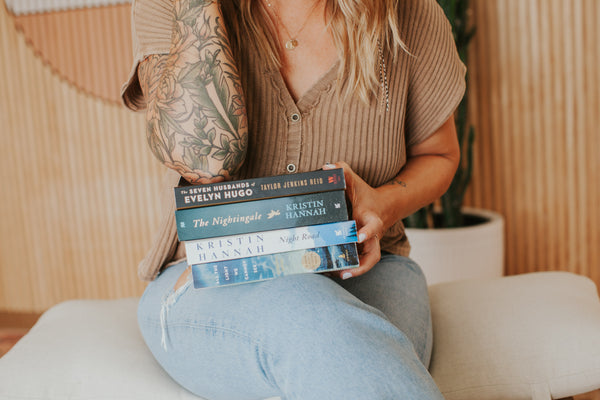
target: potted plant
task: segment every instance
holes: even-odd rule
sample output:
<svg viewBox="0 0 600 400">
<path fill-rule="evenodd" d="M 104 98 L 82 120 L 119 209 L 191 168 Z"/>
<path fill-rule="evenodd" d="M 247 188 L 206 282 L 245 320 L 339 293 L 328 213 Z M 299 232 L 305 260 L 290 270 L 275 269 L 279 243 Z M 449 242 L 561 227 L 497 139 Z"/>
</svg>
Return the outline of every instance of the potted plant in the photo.
<svg viewBox="0 0 600 400">
<path fill-rule="evenodd" d="M 501 276 L 503 272 L 504 257 L 503 216 L 491 211 L 464 207 L 464 196 L 471 179 L 473 166 L 473 147 L 475 135 L 474 128 L 468 123 L 468 95 L 466 92 L 455 113 L 456 129 L 461 150 L 461 161 L 449 189 L 436 204 L 432 204 L 418 211 L 404 220 L 407 235 L 411 245 L 411 257 L 420 264 L 430 284 L 446 281 L 470 278 Z M 438 0 L 452 26 L 457 50 L 462 61 L 467 65 L 468 46 L 476 31 L 469 23 L 469 0 Z"/>
</svg>

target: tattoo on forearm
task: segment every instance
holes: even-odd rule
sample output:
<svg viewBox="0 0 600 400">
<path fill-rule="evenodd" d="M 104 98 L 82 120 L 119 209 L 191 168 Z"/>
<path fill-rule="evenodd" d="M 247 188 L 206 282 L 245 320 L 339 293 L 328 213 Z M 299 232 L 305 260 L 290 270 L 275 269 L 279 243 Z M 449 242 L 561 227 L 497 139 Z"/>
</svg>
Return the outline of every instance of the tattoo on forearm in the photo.
<svg viewBox="0 0 600 400">
<path fill-rule="evenodd" d="M 194 0 L 175 1 L 175 26 L 171 52 L 168 56 L 153 56 L 140 66 L 139 74 L 148 76 L 144 93 L 154 93 L 148 104 L 147 123 L 147 138 L 154 155 L 166 165 L 177 170 L 189 180 L 195 181 L 220 175 L 227 178 L 237 172 L 244 160 L 248 141 L 246 111 L 240 79 L 228 39 L 223 29 L 223 23 L 215 12 L 206 12 L 206 8 L 218 6 L 210 1 Z"/>
<path fill-rule="evenodd" d="M 399 185 L 403 187 L 407 187 L 407 184 L 403 181 L 399 179 L 395 178 L 397 179 L 393 179 L 387 184 L 392 184 Z"/>
</svg>

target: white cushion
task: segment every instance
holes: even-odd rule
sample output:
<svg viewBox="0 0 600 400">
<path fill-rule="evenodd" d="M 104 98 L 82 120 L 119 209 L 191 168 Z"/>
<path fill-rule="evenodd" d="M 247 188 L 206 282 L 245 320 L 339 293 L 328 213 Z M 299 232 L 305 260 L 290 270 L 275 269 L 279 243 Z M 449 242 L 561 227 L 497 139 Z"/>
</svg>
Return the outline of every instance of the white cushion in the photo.
<svg viewBox="0 0 600 400">
<path fill-rule="evenodd" d="M 138 299 L 129 298 L 118 300 L 78 300 L 65 302 L 55 306 L 42 315 L 36 324 L 0 361 L 0 399 L 78 400 L 83 399 L 129 400 L 163 400 L 167 399 L 192 400 L 199 399 L 175 383 L 158 365 L 145 345 L 137 326 L 136 311 Z"/>
<path fill-rule="evenodd" d="M 431 287 L 435 337 L 432 374 L 448 400 L 525 399 L 541 393 L 536 399 L 549 399 L 550 393 L 558 398 L 585 392 L 600 387 L 600 306 L 595 287 L 588 279 L 564 273 L 539 273 L 479 282 L 451 282 Z M 116 300 L 81 300 L 62 303 L 48 310 L 26 336 L 0 360 L 0 399 L 140 400 L 165 399 L 199 399 L 176 384 L 157 364 L 145 346 L 136 324 L 137 298 Z"/>
<path fill-rule="evenodd" d="M 587 278 L 564 272 L 541 272 L 494 279 L 454 282 L 435 285 L 430 288 L 434 330 L 434 350 L 430 371 L 447 400 L 487 399 L 560 399 L 600 388 L 600 305 L 596 285 Z"/>
</svg>

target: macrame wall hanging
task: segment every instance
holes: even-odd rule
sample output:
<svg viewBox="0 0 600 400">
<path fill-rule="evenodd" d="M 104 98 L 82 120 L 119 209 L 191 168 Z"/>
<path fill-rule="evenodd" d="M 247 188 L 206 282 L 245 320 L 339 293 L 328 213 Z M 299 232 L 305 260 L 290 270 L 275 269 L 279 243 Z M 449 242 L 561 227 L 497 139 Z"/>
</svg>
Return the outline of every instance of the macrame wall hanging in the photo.
<svg viewBox="0 0 600 400">
<path fill-rule="evenodd" d="M 117 105 L 120 101 L 120 87 L 126 79 L 129 72 L 132 56 L 130 26 L 130 0 L 4 0 L 6 7 L 14 21 L 16 29 L 23 34 L 37 56 L 59 76 L 85 93 Z"/>
</svg>

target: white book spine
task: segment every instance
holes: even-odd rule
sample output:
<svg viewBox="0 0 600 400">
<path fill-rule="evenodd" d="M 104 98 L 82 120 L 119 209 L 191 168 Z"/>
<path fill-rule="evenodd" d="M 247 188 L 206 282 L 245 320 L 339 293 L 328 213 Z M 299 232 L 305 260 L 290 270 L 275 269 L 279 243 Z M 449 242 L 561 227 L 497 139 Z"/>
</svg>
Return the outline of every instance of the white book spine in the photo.
<svg viewBox="0 0 600 400">
<path fill-rule="evenodd" d="M 185 242 L 187 261 L 189 265 L 251 257 L 270 254 L 355 242 L 357 241 L 355 220 L 274 230 L 195 240 Z"/>
</svg>

